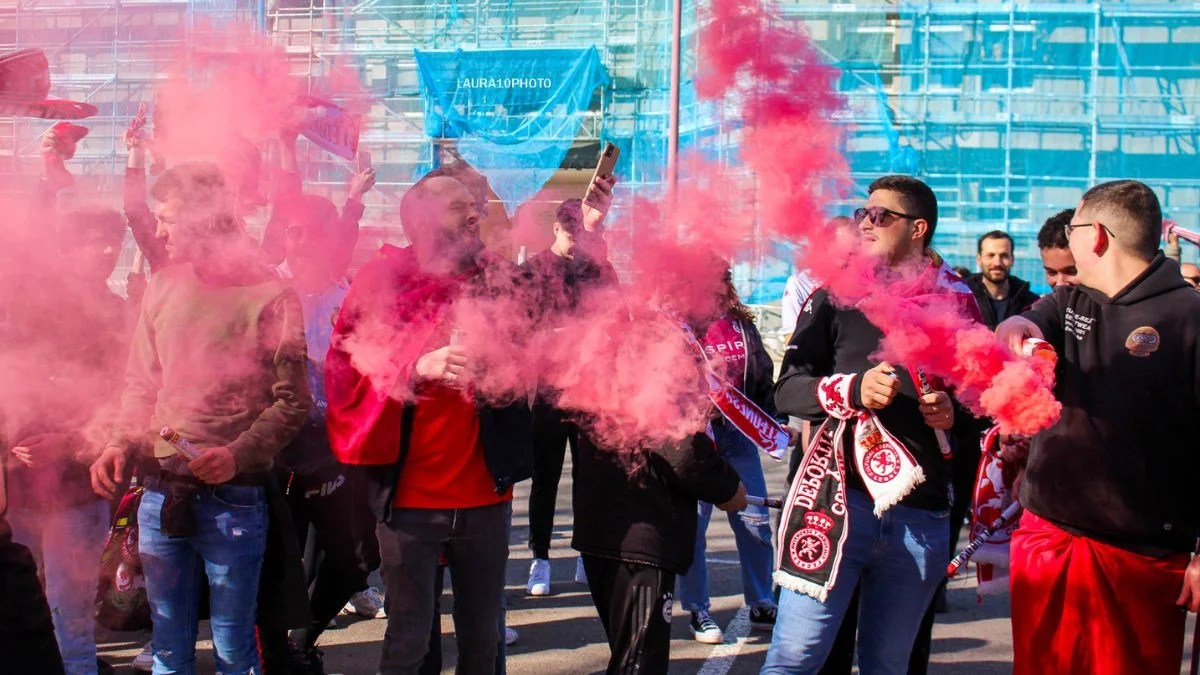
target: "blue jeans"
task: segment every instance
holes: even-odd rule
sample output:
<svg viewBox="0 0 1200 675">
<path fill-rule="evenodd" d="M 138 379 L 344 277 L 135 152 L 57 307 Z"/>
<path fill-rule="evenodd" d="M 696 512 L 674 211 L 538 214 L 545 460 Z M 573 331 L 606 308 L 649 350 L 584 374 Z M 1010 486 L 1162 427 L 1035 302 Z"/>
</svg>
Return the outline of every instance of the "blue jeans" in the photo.
<svg viewBox="0 0 1200 675">
<path fill-rule="evenodd" d="M 872 501 L 863 491 L 847 489 L 849 528 L 836 583 L 823 604 L 810 596 L 782 589 L 778 617 L 762 675 L 805 675 L 818 673 L 827 658 L 857 584 L 860 588 L 858 659 L 861 675 L 906 675 L 911 650 L 923 617 L 944 574 L 949 560 L 948 511 L 930 511 L 897 505 L 889 509 L 881 518 L 874 517 Z"/>
<path fill-rule="evenodd" d="M 52 510 L 13 508 L 8 514 L 15 541 L 28 547 L 33 552 L 45 579 L 45 590 L 52 616 L 57 640 L 67 675 L 95 675 L 97 671 L 97 650 L 94 633 L 95 595 L 98 568 L 109 520 L 108 504 L 101 501 L 92 501 L 78 506 Z"/>
<path fill-rule="evenodd" d="M 743 512 L 726 514 L 734 535 L 740 562 L 744 597 L 746 604 L 752 607 L 773 605 L 772 581 L 773 555 L 772 534 L 768 509 L 762 506 L 748 506 Z M 750 495 L 765 497 L 767 489 L 758 449 L 730 423 L 713 424 L 716 444 L 723 458 L 733 466 Z M 706 533 L 713 510 L 713 504 L 700 502 L 699 509 L 694 561 L 687 573 L 679 577 L 678 592 L 682 608 L 689 613 L 711 608 L 706 565 Z"/>
<path fill-rule="evenodd" d="M 160 530 L 164 493 L 147 488 L 139 509 L 139 545 L 153 621 L 154 675 L 194 675 L 200 586 L 206 579 L 209 586 L 211 626 L 218 675 L 258 675 L 262 671 L 256 642 L 255 625 L 260 574 L 265 549 L 268 520 L 264 488 L 222 485 L 203 488 L 194 497 L 196 532 L 189 537 L 169 537 Z"/>
</svg>

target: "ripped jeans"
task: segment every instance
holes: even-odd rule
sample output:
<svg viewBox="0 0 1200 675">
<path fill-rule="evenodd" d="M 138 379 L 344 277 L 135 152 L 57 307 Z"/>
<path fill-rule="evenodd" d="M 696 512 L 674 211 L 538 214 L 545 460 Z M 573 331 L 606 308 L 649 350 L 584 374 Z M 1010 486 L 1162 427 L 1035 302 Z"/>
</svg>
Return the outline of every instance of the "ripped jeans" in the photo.
<svg viewBox="0 0 1200 675">
<path fill-rule="evenodd" d="M 727 517 L 734 534 L 740 563 L 745 603 L 752 607 L 771 606 L 773 602 L 772 583 L 773 550 L 770 518 L 767 507 L 750 506 L 742 513 L 728 513 Z M 739 475 L 749 495 L 768 497 L 759 450 L 732 425 L 722 422 L 713 424 L 717 447 L 724 459 L 732 465 Z M 710 609 L 710 602 L 706 564 L 706 533 L 713 510 L 713 504 L 699 502 L 695 558 L 691 567 L 686 574 L 679 577 L 678 594 L 683 610 L 693 612 Z"/>
<path fill-rule="evenodd" d="M 219 485 L 206 487 L 194 496 L 195 533 L 186 537 L 171 537 L 163 532 L 161 515 L 165 497 L 161 490 L 146 488 L 138 511 L 139 543 L 153 625 L 154 675 L 196 675 L 195 645 L 197 636 L 201 584 L 208 584 L 214 656 L 218 675 L 258 675 L 262 673 L 257 646 L 255 625 L 260 572 L 265 550 L 268 521 L 265 493 L 263 487 Z"/>
</svg>

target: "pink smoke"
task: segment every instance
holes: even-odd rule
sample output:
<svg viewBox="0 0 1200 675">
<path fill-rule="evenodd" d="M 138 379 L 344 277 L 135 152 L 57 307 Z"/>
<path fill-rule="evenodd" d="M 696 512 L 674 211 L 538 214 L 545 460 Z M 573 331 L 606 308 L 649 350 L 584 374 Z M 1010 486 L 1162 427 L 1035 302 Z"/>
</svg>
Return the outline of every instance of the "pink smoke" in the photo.
<svg viewBox="0 0 1200 675">
<path fill-rule="evenodd" d="M 988 330 L 969 321 L 965 309 L 949 300 L 910 301 L 915 296 L 925 296 L 936 286 L 936 275 L 928 273 L 908 284 L 881 283 L 875 272 L 876 262 L 861 253 L 854 235 L 824 225 L 823 208 L 829 194 L 847 189 L 845 160 L 837 152 L 844 134 L 831 120 L 844 103 L 833 90 L 839 72 L 824 63 L 807 34 L 773 15 L 771 5 L 728 0 L 713 0 L 710 22 L 702 32 L 700 62 L 706 65 L 696 86 L 701 97 L 716 101 L 734 95 L 741 104 L 743 140 L 739 155 L 757 181 L 758 218 L 769 239 L 808 242 L 797 263 L 814 274 L 840 305 L 857 305 L 887 336 L 880 356 L 946 378 L 975 412 L 994 418 L 1007 430 L 1031 434 L 1055 422 L 1061 407 L 1052 395 L 1053 375 L 1013 356 Z M 750 210 L 719 225 L 724 231 L 746 231 L 753 225 Z M 713 221 L 698 218 L 689 222 L 702 229 Z M 712 204 L 703 204 L 704 211 L 712 214 Z"/>
</svg>

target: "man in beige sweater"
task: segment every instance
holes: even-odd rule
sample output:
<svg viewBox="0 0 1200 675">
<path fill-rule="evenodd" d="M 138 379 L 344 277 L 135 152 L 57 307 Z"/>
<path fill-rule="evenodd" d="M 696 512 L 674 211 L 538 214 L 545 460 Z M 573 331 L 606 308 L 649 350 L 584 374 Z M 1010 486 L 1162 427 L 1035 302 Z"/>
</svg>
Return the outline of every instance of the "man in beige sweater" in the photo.
<svg viewBox="0 0 1200 675">
<path fill-rule="evenodd" d="M 214 648 L 219 673 L 233 675 L 261 672 L 254 631 L 257 591 L 267 532 L 267 508 L 262 484 L 275 456 L 301 427 L 312 401 L 306 371 L 303 323 L 298 296 L 259 262 L 257 245 L 243 231 L 219 168 L 206 162 L 180 164 L 164 174 L 151 191 L 159 202 L 157 235 L 173 263 L 158 271 L 147 288 L 131 348 L 121 411 L 112 440 L 92 468 L 93 488 L 110 497 L 126 479 L 133 455 L 157 460 L 143 478 L 146 488 L 139 511 L 139 543 L 152 610 L 155 673 L 193 673 L 201 563 L 208 579 Z M 195 459 L 181 454 L 155 434 L 163 426 L 174 427 L 194 448 Z"/>
</svg>

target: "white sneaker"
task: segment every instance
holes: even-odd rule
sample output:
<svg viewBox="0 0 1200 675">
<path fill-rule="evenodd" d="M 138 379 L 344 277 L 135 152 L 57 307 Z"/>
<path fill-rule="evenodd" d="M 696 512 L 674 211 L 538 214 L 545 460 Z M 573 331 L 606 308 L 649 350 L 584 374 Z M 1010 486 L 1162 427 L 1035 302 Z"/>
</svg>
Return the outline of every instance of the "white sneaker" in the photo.
<svg viewBox="0 0 1200 675">
<path fill-rule="evenodd" d="M 577 584 L 587 585 L 588 582 L 583 562 L 582 557 L 577 558 L 577 562 L 574 579 Z"/>
<path fill-rule="evenodd" d="M 550 562 L 546 559 L 539 559 L 535 558 L 531 565 L 527 587 L 528 594 L 534 596 L 546 596 L 550 594 Z"/>
<path fill-rule="evenodd" d="M 153 657 L 154 655 L 152 642 L 147 642 L 140 653 L 132 659 L 131 666 L 134 670 L 151 673 L 153 669 Z"/>
<path fill-rule="evenodd" d="M 342 611 L 343 614 L 356 614 L 371 619 L 386 618 L 383 595 L 373 587 L 368 587 L 367 589 L 353 595 Z"/>
<path fill-rule="evenodd" d="M 724 640 L 723 632 L 711 617 L 707 610 L 691 613 L 689 628 L 693 634 L 696 641 L 706 644 L 721 644 Z"/>
<path fill-rule="evenodd" d="M 518 633 L 515 629 L 505 626 L 505 645 L 510 646 L 516 643 L 519 637 Z"/>
</svg>

